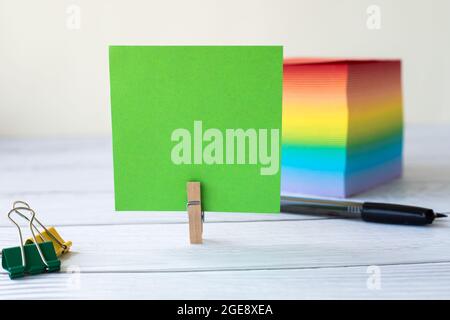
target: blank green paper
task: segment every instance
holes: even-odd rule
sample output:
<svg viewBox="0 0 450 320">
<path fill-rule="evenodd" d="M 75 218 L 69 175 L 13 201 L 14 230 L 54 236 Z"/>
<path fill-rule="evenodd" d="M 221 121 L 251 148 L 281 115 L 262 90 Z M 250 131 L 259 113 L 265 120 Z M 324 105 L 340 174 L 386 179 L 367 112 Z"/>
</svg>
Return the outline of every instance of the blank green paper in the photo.
<svg viewBox="0 0 450 320">
<path fill-rule="evenodd" d="M 202 206 L 205 211 L 238 212 L 279 212 L 280 206 L 281 113 L 282 109 L 282 47 L 278 46 L 111 46 L 109 50 L 115 193 L 116 210 L 145 211 L 186 211 L 186 182 L 200 180 L 202 189 Z"/>
</svg>

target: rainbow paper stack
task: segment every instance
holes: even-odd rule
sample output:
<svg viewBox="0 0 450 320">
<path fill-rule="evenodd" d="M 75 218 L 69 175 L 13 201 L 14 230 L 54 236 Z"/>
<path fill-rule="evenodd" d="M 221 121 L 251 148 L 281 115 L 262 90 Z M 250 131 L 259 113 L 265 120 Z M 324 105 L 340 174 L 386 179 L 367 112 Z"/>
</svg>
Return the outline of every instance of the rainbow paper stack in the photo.
<svg viewBox="0 0 450 320">
<path fill-rule="evenodd" d="M 345 197 L 363 191 L 400 176 L 402 171 L 402 147 L 403 133 L 401 79 L 401 62 L 397 60 L 353 60 L 331 59 L 289 59 L 284 62 L 282 173 L 282 195 L 309 195 L 333 197 Z"/>
</svg>

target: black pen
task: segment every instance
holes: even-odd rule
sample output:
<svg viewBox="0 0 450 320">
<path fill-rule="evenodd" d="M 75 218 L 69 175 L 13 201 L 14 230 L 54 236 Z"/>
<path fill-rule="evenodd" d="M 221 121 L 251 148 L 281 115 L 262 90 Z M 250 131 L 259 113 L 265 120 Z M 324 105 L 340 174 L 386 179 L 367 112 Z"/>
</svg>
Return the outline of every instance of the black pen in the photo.
<svg viewBox="0 0 450 320">
<path fill-rule="evenodd" d="M 292 213 L 321 214 L 340 217 L 359 219 L 369 222 L 396 224 L 417 225 L 424 225 L 431 224 L 435 218 L 442 218 L 447 216 L 441 213 L 435 213 L 432 209 L 413 206 L 395 204 L 371 202 L 342 201 L 338 200 L 318 199 L 305 198 L 297 197 L 281 196 L 281 212 Z"/>
</svg>

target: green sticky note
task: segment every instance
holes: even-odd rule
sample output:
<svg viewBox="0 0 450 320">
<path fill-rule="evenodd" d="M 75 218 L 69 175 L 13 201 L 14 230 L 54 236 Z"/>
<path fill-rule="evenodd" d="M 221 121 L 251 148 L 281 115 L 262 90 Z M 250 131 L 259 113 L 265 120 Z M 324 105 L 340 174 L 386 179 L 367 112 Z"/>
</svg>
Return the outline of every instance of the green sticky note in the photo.
<svg viewBox="0 0 450 320">
<path fill-rule="evenodd" d="M 116 210 L 169 211 L 185 211 L 187 199 L 186 187 L 187 181 L 200 181 L 202 190 L 202 206 L 205 211 L 240 212 L 280 212 L 280 164 L 282 92 L 282 46 L 111 46 L 109 50 L 113 140 L 115 195 Z"/>
</svg>

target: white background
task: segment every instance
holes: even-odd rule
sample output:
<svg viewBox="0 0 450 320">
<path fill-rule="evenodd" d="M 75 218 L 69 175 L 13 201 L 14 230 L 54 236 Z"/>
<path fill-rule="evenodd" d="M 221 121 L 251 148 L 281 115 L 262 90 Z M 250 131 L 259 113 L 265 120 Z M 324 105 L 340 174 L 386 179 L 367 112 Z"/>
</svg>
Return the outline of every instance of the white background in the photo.
<svg viewBox="0 0 450 320">
<path fill-rule="evenodd" d="M 285 46 L 285 56 L 378 57 L 401 58 L 403 62 L 405 119 L 406 123 L 450 123 L 450 0 L 423 1 L 391 0 L 277 0 L 177 0 L 162 1 L 72 0 L 0 0 L 0 137 L 74 136 L 110 135 L 109 77 L 108 70 L 108 44 L 279 44 Z M 368 17 L 366 10 L 370 5 L 378 5 L 381 10 L 381 30 L 370 30 L 366 24 Z M 80 29 L 71 29 L 67 24 L 71 14 L 66 11 L 73 4 L 81 9 Z"/>
</svg>

